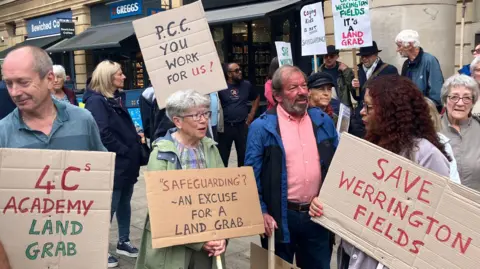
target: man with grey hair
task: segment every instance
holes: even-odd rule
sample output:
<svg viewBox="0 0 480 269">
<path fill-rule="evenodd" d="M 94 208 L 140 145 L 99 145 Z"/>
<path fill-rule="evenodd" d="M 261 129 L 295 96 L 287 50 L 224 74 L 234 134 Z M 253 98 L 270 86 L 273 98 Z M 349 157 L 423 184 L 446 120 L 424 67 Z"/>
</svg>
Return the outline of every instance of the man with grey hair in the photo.
<svg viewBox="0 0 480 269">
<path fill-rule="evenodd" d="M 309 93 L 305 75 L 298 67 L 290 66 L 283 66 L 274 73 L 272 80 L 272 88 L 273 96 L 278 104 L 275 109 L 267 111 L 251 124 L 248 134 L 245 166 L 253 166 L 264 220 L 265 234 L 270 237 L 275 228 L 275 253 L 288 262 L 292 263 L 295 254 L 298 266 L 303 269 L 330 269 L 331 252 L 333 241 L 332 234 L 323 227 L 312 222 L 308 213 L 310 204 L 313 198 L 317 196 L 324 180 L 338 143 L 338 136 L 331 118 L 319 108 L 308 108 L 308 97 Z M 267 239 L 263 238 L 262 247 L 267 248 Z"/>
<path fill-rule="evenodd" d="M 444 80 L 441 68 L 438 59 L 434 56 L 424 51 L 420 45 L 419 34 L 413 30 L 402 30 L 397 36 L 395 40 L 397 51 L 402 57 L 407 58 L 402 67 L 401 75 L 410 78 L 424 94 L 428 98 L 435 102 L 438 110 L 440 111 L 442 106 L 440 98 L 440 93 Z"/>
</svg>

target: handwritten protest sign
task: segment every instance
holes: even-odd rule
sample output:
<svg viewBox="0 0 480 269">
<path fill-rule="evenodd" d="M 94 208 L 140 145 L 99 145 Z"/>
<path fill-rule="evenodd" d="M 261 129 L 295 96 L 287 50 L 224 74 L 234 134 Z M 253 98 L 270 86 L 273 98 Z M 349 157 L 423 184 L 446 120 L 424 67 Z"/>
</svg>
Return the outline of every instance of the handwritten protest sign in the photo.
<svg viewBox="0 0 480 269">
<path fill-rule="evenodd" d="M 391 269 L 418 268 L 426 269 L 441 268 L 477 268 L 480 263 L 479 249 L 480 245 L 480 193 L 451 181 L 406 159 L 344 132 L 319 197 L 324 206 L 324 216 L 313 220 L 321 224 Z"/>
<path fill-rule="evenodd" d="M 337 123 L 337 132 L 340 134 L 344 132 L 348 132 L 350 121 L 351 109 L 347 106 L 342 103 L 341 102 L 340 106 L 338 118 Z"/>
<path fill-rule="evenodd" d="M 477 102 L 473 108 L 472 111 L 472 115 L 479 117 L 480 117 L 480 102 Z"/>
<path fill-rule="evenodd" d="M 291 47 L 291 44 L 288 42 L 276 41 L 278 42 L 275 42 L 277 54 L 277 57 L 279 62 L 279 66 L 288 65 L 293 65 L 293 59 Z"/>
<path fill-rule="evenodd" d="M 372 35 L 369 11 L 369 0 L 332 0 L 332 11 L 334 20 L 335 38 L 336 49 L 348 49 L 372 46 Z"/>
<path fill-rule="evenodd" d="M 322 3 L 314 3 L 316 4 L 307 5 L 302 8 L 300 14 L 301 19 L 302 39 L 302 56 L 318 55 L 327 54 L 324 20 L 323 12 Z"/>
<path fill-rule="evenodd" d="M 150 79 L 155 90 L 156 97 L 159 107 L 163 109 L 167 97 L 178 90 L 193 89 L 201 93 L 207 94 L 227 88 L 223 72 L 201 1 L 197 1 L 194 3 L 133 21 L 135 31 Z"/>
<path fill-rule="evenodd" d="M 62 151 L 18 149 L 0 149 L 0 240 L 4 246 L 13 269 L 42 269 L 49 268 L 66 269 L 107 268 L 108 241 L 110 222 L 111 192 L 112 194 L 115 157 L 113 153 L 96 152 Z"/>
<path fill-rule="evenodd" d="M 190 170 L 145 172 L 148 205 L 150 217 L 152 236 L 152 247 L 158 248 L 189 243 L 204 242 L 214 240 L 255 235 L 264 233 L 264 226 L 255 179 L 251 167 L 233 168 Z"/>
</svg>

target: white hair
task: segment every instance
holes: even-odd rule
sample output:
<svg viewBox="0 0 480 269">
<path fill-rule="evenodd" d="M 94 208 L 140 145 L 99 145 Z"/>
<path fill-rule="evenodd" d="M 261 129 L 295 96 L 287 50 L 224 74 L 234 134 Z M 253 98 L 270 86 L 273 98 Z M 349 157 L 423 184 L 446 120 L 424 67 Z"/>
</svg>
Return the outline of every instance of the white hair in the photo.
<svg viewBox="0 0 480 269">
<path fill-rule="evenodd" d="M 478 65 L 480 69 L 479 63 L 480 65 L 480 56 L 476 56 L 478 57 L 475 57 L 473 61 L 471 62 L 470 67 L 471 76 L 473 77 L 474 73 L 474 71 L 477 67 Z"/>
<path fill-rule="evenodd" d="M 460 87 L 464 87 L 468 89 L 472 92 L 473 104 L 474 106 L 477 101 L 480 93 L 479 84 L 471 77 L 466 75 L 460 74 L 455 74 L 446 80 L 441 90 L 441 99 L 443 104 L 446 104 L 447 100 L 447 98 L 449 95 L 452 88 Z"/>
<path fill-rule="evenodd" d="M 395 43 L 397 43 L 401 42 L 404 47 L 407 47 L 411 42 L 415 48 L 416 48 L 420 47 L 420 43 L 419 36 L 418 32 L 414 30 L 407 29 L 402 31 L 397 35 L 395 39 Z"/>
<path fill-rule="evenodd" d="M 169 96 L 166 101 L 166 115 L 172 122 L 174 117 L 182 116 L 186 111 L 192 108 L 203 107 L 210 108 L 210 98 L 193 90 L 189 89 L 190 90 L 186 90 L 178 91 Z"/>
<path fill-rule="evenodd" d="M 66 72 L 64 67 L 60 65 L 53 65 L 53 72 L 55 75 L 56 76 L 62 76 L 65 81 L 66 79 Z"/>
</svg>

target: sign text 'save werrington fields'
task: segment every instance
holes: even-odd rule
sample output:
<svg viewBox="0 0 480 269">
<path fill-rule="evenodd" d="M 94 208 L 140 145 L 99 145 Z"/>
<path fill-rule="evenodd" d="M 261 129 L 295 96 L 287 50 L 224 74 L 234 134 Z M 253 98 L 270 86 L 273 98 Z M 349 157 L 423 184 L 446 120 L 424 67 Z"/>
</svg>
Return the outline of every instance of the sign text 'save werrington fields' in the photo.
<svg viewBox="0 0 480 269">
<path fill-rule="evenodd" d="M 152 235 L 152 247 L 158 248 L 189 243 L 194 243 L 222 239 L 262 234 L 264 230 L 263 219 L 260 207 L 256 184 L 251 166 L 250 167 L 233 168 L 146 172 L 145 176 Z"/>
<path fill-rule="evenodd" d="M 344 133 L 339 147 L 319 196 L 324 205 L 324 216 L 313 220 L 323 225 L 353 244 L 391 269 L 406 268 L 477 268 L 480 263 L 480 230 L 480 194 L 466 187 L 450 182 L 448 178 L 442 177 L 403 158 L 350 135 Z"/>
<path fill-rule="evenodd" d="M 115 155 L 111 153 L 97 152 L 84 152 L 17 149 L 0 149 L 0 240 L 4 245 L 13 269 L 22 268 L 36 269 L 53 268 L 65 269 L 96 268 L 105 268 L 107 259 L 110 211 Z"/>
<path fill-rule="evenodd" d="M 145 62 L 149 76 L 154 88 L 158 105 L 163 109 L 167 97 L 178 90 L 193 89 L 201 93 L 207 94 L 216 91 L 226 89 L 227 87 L 219 59 L 201 1 L 197 2 L 134 21 L 133 25 Z"/>
</svg>

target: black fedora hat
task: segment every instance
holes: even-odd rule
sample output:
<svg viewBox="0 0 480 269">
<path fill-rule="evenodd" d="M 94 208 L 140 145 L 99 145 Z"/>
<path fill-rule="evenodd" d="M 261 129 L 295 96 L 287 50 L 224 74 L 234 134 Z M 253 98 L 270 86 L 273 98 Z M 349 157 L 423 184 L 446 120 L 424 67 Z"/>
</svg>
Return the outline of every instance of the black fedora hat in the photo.
<svg viewBox="0 0 480 269">
<path fill-rule="evenodd" d="M 323 55 L 339 55 L 339 53 L 340 51 L 336 49 L 337 48 L 333 45 L 328 45 L 327 48 L 327 53 Z"/>
<path fill-rule="evenodd" d="M 377 44 L 374 40 L 372 46 L 365 47 L 361 47 L 359 51 L 359 53 L 357 53 L 357 56 L 367 56 L 375 54 L 380 52 L 383 50 L 378 50 Z"/>
</svg>

